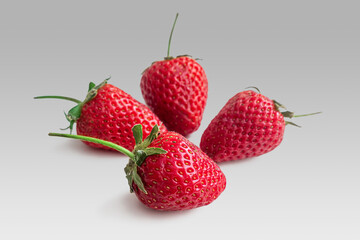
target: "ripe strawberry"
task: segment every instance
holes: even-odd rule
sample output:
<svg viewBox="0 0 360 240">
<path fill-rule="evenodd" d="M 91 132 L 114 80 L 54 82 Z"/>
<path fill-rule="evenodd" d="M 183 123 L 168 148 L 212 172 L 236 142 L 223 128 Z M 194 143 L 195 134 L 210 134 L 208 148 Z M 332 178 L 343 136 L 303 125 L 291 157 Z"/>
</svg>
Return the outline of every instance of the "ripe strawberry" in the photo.
<svg viewBox="0 0 360 240">
<path fill-rule="evenodd" d="M 311 115 L 311 114 L 296 116 L 290 111 L 280 112 L 278 108 L 285 108 L 275 100 L 271 100 L 263 95 L 250 90 L 237 94 L 228 101 L 218 114 L 211 122 L 202 135 L 200 146 L 203 151 L 211 157 L 214 161 L 219 162 L 248 158 L 258 156 L 266 153 L 277 147 L 282 142 L 285 126 L 287 124 L 296 124 L 284 120 L 284 117 L 297 117 Z"/>
<path fill-rule="evenodd" d="M 149 107 L 164 123 L 169 130 L 177 132 L 185 136 L 197 130 L 200 126 L 207 99 L 208 89 L 208 83 L 207 78 L 203 69 L 193 58 L 185 55 L 176 57 L 176 58 L 169 56 L 169 52 L 172 35 L 178 14 L 177 13 L 175 20 L 170 36 L 167 55 L 164 60 L 155 62 L 143 72 L 140 85 L 142 93 L 146 103 Z"/>
<path fill-rule="evenodd" d="M 136 142 L 133 153 L 113 143 L 92 138 L 74 135 L 50 133 L 49 136 L 57 136 L 74 138 L 102 144 L 124 153 L 130 157 L 129 163 L 125 168 L 126 175 L 130 187 L 130 191 L 135 193 L 139 200 L 148 207 L 153 209 L 165 211 L 185 210 L 203 206 L 211 203 L 222 193 L 226 186 L 226 178 L 218 166 L 210 158 L 191 142 L 181 135 L 175 132 L 167 132 L 156 138 L 158 134 L 158 126 L 154 127 L 151 134 L 142 142 L 142 128 L 140 124 L 134 126 L 133 131 Z"/>
<path fill-rule="evenodd" d="M 137 185 L 133 183 L 133 188 L 140 201 L 151 208 L 162 210 L 182 210 L 194 208 L 210 204 L 214 200 L 218 197 L 225 188 L 226 184 L 226 180 L 224 175 L 214 161 L 213 161 L 195 145 L 181 135 L 175 132 L 167 132 L 154 141 L 149 147 L 162 148 L 168 152 L 164 154 L 149 156 L 142 165 L 138 167 L 137 171 L 143 182 L 147 194 L 139 189 Z"/>
<path fill-rule="evenodd" d="M 70 110 L 66 117 L 70 123 L 69 127 L 71 132 L 75 122 L 77 123 L 76 128 L 78 134 L 106 140 L 121 145 L 131 151 L 135 143 L 131 130 L 135 124 L 142 124 L 144 127 L 143 134 L 146 138 L 150 133 L 153 126 L 159 125 L 161 133 L 167 131 L 166 128 L 154 113 L 147 107 L 133 98 L 128 94 L 120 89 L 107 83 L 107 79 L 97 86 L 91 82 L 86 99 L 82 101 L 70 98 L 59 96 L 46 96 L 36 97 L 37 99 L 42 98 L 54 98 L 70 100 L 79 104 Z M 95 144 L 90 142 L 84 142 L 88 145 L 96 148 L 111 149 L 99 144 Z"/>
</svg>

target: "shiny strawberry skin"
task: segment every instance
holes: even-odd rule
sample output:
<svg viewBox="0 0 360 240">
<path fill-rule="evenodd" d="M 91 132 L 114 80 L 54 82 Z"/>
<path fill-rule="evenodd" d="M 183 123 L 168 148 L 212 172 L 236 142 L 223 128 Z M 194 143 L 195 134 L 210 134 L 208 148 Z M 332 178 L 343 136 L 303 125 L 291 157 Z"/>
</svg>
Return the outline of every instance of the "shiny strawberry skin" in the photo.
<svg viewBox="0 0 360 240">
<path fill-rule="evenodd" d="M 207 99 L 208 91 L 208 81 L 204 70 L 194 59 L 184 56 L 156 62 L 144 71 L 140 85 L 142 93 L 146 103 L 149 107 L 164 123 L 169 130 L 177 132 L 185 136 L 197 130 L 200 126 Z"/>
<path fill-rule="evenodd" d="M 152 127 L 156 124 L 158 125 L 162 133 L 167 132 L 166 128 L 154 113 L 147 107 L 133 98 L 128 94 L 120 89 L 110 84 L 107 84 L 99 89 L 95 97 L 84 105 L 81 112 L 81 115 L 76 124 L 77 134 L 97 138 L 115 143 L 122 146 L 132 152 L 135 142 L 132 132 L 132 127 L 136 124 L 143 124 L 143 135 L 145 139 L 150 134 Z M 86 144 L 93 147 L 107 149 L 112 149 L 102 145 L 88 142 L 83 142 Z"/>
<path fill-rule="evenodd" d="M 277 147 L 282 142 L 285 126 L 285 121 L 283 115 L 277 110 L 273 101 L 261 94 L 250 91 L 245 91 L 237 94 L 228 101 L 218 114 L 211 122 L 202 135 L 200 146 L 202 150 L 212 158 L 215 162 L 221 162 L 258 156 L 266 153 Z"/>
<path fill-rule="evenodd" d="M 212 160 L 196 146 L 180 134 L 173 132 L 168 132 L 161 135 L 151 143 L 149 147 L 153 147 L 162 148 L 168 152 L 165 154 L 153 155 L 146 158 L 144 163 L 137 170 L 144 184 L 147 194 L 139 190 L 137 186 L 133 184 L 134 191 L 140 201 L 147 206 L 153 209 L 168 211 L 186 210 L 207 205 L 214 201 L 224 190 L 226 186 L 226 180 L 225 176 L 216 163 Z"/>
</svg>

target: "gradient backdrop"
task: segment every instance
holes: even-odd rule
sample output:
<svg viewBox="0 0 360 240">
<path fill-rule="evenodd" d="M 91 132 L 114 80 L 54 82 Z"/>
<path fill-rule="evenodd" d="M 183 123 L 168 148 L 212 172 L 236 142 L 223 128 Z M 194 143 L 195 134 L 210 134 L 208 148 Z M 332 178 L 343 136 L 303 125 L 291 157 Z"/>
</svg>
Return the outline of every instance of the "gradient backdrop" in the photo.
<svg viewBox="0 0 360 240">
<path fill-rule="evenodd" d="M 0 4 L 1 145 L 0 158 L 0 239 L 146 239 L 199 239 L 297 239 L 360 239 L 360 195 L 359 128 L 360 28 L 359 1 L 187 1 L 42 1 L 12 1 L 2 0 Z M 63 113 L 72 107 L 74 103 L 58 100 L 33 100 L 34 95 L 59 94 L 84 99 L 89 81 L 99 82 L 111 75 L 111 82 L 144 103 L 139 86 L 142 71 L 154 61 L 162 59 L 166 54 L 168 37 L 176 12 L 180 14 L 173 38 L 171 51 L 173 55 L 189 54 L 201 60 L 209 81 L 209 98 L 200 129 L 190 136 L 190 140 L 199 145 L 202 132 L 228 99 L 248 86 L 258 86 L 267 97 L 276 99 L 298 114 L 323 111 L 320 115 L 295 120 L 302 128 L 287 126 L 283 143 L 275 150 L 261 157 L 219 165 L 227 176 L 228 185 L 224 193 L 211 205 L 185 212 L 161 213 L 146 209 L 129 191 L 123 170 L 127 162 L 126 158 L 114 153 L 93 150 L 74 140 L 47 137 L 47 133 L 68 126 Z"/>
</svg>

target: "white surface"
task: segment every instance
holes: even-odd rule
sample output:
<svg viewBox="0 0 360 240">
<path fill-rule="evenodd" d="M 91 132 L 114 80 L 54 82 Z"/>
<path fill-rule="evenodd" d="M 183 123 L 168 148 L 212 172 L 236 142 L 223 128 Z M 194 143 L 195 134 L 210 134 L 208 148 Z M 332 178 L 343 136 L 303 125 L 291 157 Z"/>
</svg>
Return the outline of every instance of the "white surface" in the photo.
<svg viewBox="0 0 360 240">
<path fill-rule="evenodd" d="M 360 239 L 359 227 L 360 223 L 359 126 L 358 95 L 360 72 L 359 4 L 355 1 L 272 1 L 254 2 L 222 1 L 216 4 L 205 1 L 149 1 L 126 3 L 119 1 L 104 1 L 94 4 L 77 1 L 64 1 L 58 4 L 43 1 L 4 1 L 0 9 L 0 77 L 2 84 L 1 102 L 0 201 L 0 239 L 139 239 L 147 237 L 154 239 L 234 238 L 243 239 Z M 34 95 L 59 94 L 83 99 L 89 81 L 99 82 L 111 75 L 111 83 L 121 88 L 143 102 L 139 88 L 140 74 L 151 62 L 163 58 L 166 52 L 168 36 L 176 11 L 180 14 L 173 38 L 172 55 L 189 54 L 200 58 L 209 80 L 209 97 L 201 128 L 189 138 L 198 145 L 201 135 L 210 121 L 231 96 L 249 86 L 258 86 L 266 96 L 274 98 L 299 114 L 322 110 L 324 114 L 296 120 L 303 128 L 287 127 L 283 143 L 274 151 L 257 158 L 220 165 L 227 178 L 227 188 L 220 197 L 209 206 L 183 212 L 162 213 L 146 209 L 129 191 L 123 170 L 128 160 L 115 153 L 93 150 L 74 140 L 47 137 L 47 133 L 67 125 L 63 112 L 71 108 L 74 104 L 58 100 L 33 100 Z"/>
</svg>

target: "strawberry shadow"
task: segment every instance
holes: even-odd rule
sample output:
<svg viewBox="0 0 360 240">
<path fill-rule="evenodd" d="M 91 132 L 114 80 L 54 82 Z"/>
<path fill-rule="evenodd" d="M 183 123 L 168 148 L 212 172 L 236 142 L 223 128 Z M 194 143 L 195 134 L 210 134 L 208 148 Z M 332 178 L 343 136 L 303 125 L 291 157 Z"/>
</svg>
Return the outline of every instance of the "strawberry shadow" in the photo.
<svg viewBox="0 0 360 240">
<path fill-rule="evenodd" d="M 116 151 L 108 150 L 99 148 L 95 148 L 87 145 L 80 141 L 67 141 L 60 147 L 67 151 L 68 149 L 72 149 L 70 150 L 76 152 L 82 152 L 80 153 L 85 155 L 83 156 L 91 156 L 91 158 L 95 158 L 104 159 L 117 159 L 121 158 L 126 159 L 128 158 L 123 154 Z"/>
<path fill-rule="evenodd" d="M 220 167 L 226 167 L 230 165 L 245 164 L 251 163 L 251 162 L 256 160 L 258 158 L 256 157 L 250 157 L 252 158 L 248 158 L 236 160 L 227 161 L 218 163 L 216 164 Z"/>
<path fill-rule="evenodd" d="M 116 218 L 124 218 L 137 220 L 141 219 L 146 220 L 166 219 L 180 217 L 187 215 L 192 214 L 196 209 L 181 211 L 159 211 L 149 208 L 141 203 L 134 194 L 124 193 L 110 200 L 106 203 L 103 206 L 100 210 L 101 214 L 109 217 Z"/>
</svg>

